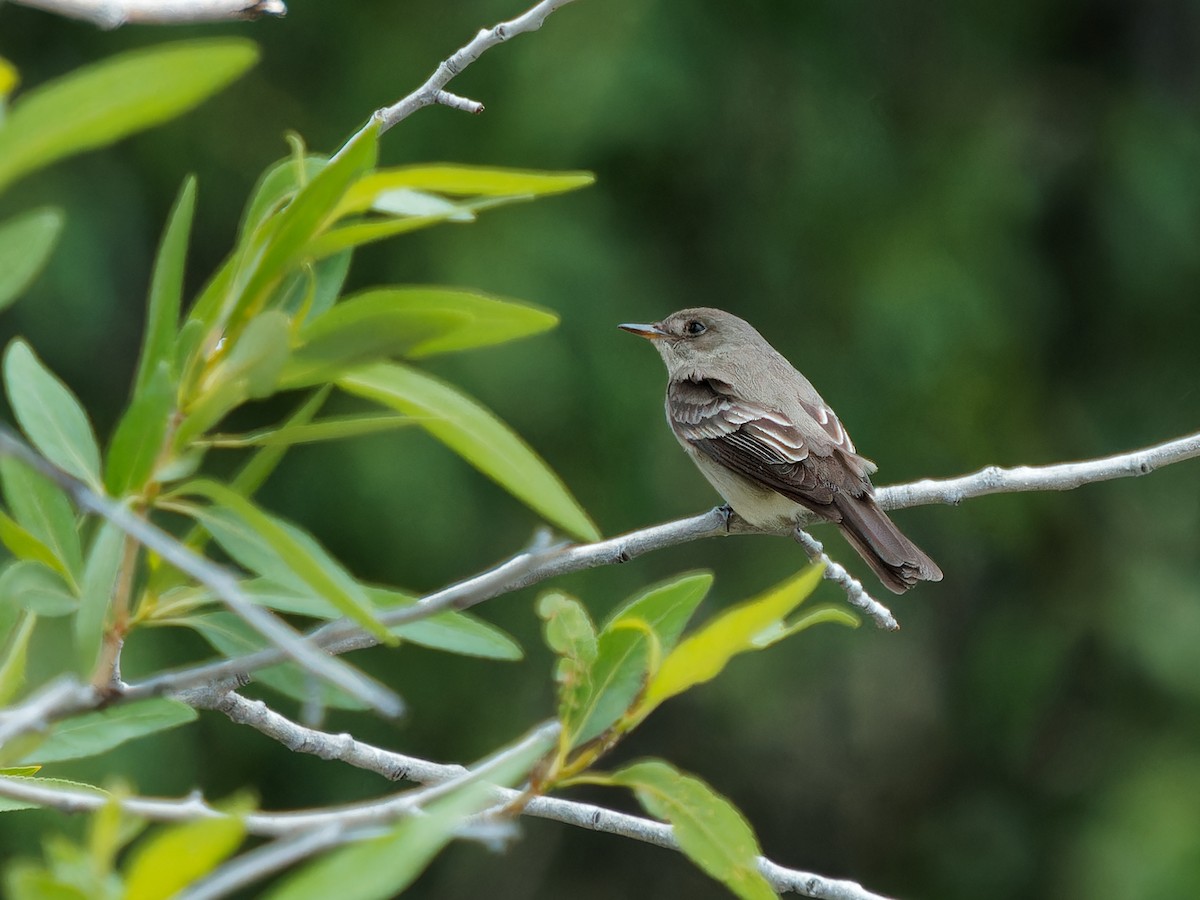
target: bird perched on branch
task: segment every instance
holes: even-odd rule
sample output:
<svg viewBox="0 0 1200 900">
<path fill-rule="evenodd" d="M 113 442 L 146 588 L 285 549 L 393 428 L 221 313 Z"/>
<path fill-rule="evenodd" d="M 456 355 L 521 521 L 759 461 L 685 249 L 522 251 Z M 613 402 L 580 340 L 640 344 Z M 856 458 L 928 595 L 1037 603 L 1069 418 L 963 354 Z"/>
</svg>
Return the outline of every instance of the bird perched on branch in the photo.
<svg viewBox="0 0 1200 900">
<path fill-rule="evenodd" d="M 654 324 L 623 324 L 618 327 L 652 341 L 668 368 L 666 416 L 674 434 L 697 467 L 740 517 L 760 528 L 794 525 L 805 509 L 836 525 L 889 590 L 901 594 L 920 581 L 940 581 L 943 576 L 938 566 L 896 527 L 875 502 L 869 477 L 877 466 L 859 454 L 840 420 L 808 381 L 749 324 L 735 315 L 713 308 L 683 309 Z"/>
</svg>

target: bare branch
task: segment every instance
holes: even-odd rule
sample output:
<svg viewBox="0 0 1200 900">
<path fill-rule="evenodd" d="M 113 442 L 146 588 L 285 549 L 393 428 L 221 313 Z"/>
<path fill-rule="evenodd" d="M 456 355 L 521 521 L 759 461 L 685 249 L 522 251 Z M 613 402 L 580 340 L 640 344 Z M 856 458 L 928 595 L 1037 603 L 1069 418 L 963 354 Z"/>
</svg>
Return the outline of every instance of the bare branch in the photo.
<svg viewBox="0 0 1200 900">
<path fill-rule="evenodd" d="M 483 104 L 448 92 L 444 89 L 452 79 L 489 49 L 519 34 L 539 30 L 549 15 L 573 0 L 542 0 L 523 14 L 513 19 L 499 23 L 490 29 L 483 29 L 467 44 L 441 63 L 427 81 L 414 91 L 393 105 L 376 111 L 374 117 L 380 124 L 380 133 L 385 132 L 419 109 L 431 105 L 440 104 L 475 114 L 483 112 Z"/>
<path fill-rule="evenodd" d="M 832 581 L 842 587 L 850 604 L 863 611 L 882 628 L 892 631 L 899 630 L 900 626 L 889 609 L 867 593 L 861 583 L 856 579 L 840 564 L 831 559 L 824 551 L 823 545 L 802 529 L 796 528 L 793 533 L 795 540 L 803 546 L 812 561 L 824 563 L 824 578 Z"/>
<path fill-rule="evenodd" d="M 467 770 L 461 766 L 437 763 L 385 750 L 357 740 L 346 734 L 331 734 L 302 726 L 275 712 L 259 701 L 249 700 L 231 692 L 225 694 L 195 695 L 190 702 L 199 707 L 219 710 L 235 722 L 250 726 L 294 751 L 308 753 L 327 760 L 337 760 L 394 780 L 403 779 L 425 784 L 437 784 L 461 777 Z M 645 818 L 616 812 L 599 806 L 557 798 L 534 797 L 524 806 L 523 814 L 646 842 L 667 849 L 680 850 L 671 826 Z M 777 891 L 788 891 L 826 900 L 887 900 L 854 882 L 827 878 L 816 874 L 786 868 L 760 856 L 759 869 Z M 510 804 L 522 798 L 521 792 L 498 787 L 494 792 L 496 803 Z"/>
<path fill-rule="evenodd" d="M 100 516 L 207 588 L 256 631 L 278 648 L 282 658 L 289 658 L 316 676 L 338 686 L 385 716 L 396 717 L 403 711 L 403 702 L 397 694 L 313 645 L 269 611 L 255 604 L 243 591 L 234 573 L 208 560 L 125 506 L 92 490 L 87 484 L 53 465 L 31 448 L 6 426 L 0 425 L 0 455 L 18 460 L 60 487 L 81 511 Z"/>
<path fill-rule="evenodd" d="M 104 29 L 114 29 L 126 24 L 170 25 L 235 20 L 250 20 L 265 17 L 283 17 L 288 12 L 283 0 L 10 0 L 15 3 L 66 17 L 85 21 Z"/>
<path fill-rule="evenodd" d="M 948 479 L 931 479 L 879 489 L 875 499 L 885 510 L 935 504 L 959 504 L 964 500 L 995 493 L 1015 493 L 1070 490 L 1092 483 L 1126 477 L 1142 476 L 1162 467 L 1200 456 L 1200 431 L 1190 435 L 1134 451 L 1081 462 L 1007 468 L 991 466 L 969 475 Z"/>
</svg>

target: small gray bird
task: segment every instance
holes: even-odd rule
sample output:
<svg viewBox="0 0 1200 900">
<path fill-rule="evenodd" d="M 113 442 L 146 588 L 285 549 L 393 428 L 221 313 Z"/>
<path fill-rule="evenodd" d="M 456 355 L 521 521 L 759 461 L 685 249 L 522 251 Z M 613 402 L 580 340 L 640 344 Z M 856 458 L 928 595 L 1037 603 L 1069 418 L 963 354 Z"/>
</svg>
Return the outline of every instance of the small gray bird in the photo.
<svg viewBox="0 0 1200 900">
<path fill-rule="evenodd" d="M 766 528 L 792 525 L 805 509 L 836 525 L 890 591 L 901 594 L 921 580 L 938 581 L 944 576 L 938 566 L 894 525 L 875 502 L 869 475 L 877 469 L 874 463 L 858 454 L 845 428 L 810 383 L 747 322 L 729 313 L 709 307 L 681 310 L 654 324 L 623 324 L 618 327 L 651 340 L 667 365 L 669 379 L 666 398 L 666 417 L 677 439 L 699 469 L 738 515 L 753 525 Z"/>
</svg>

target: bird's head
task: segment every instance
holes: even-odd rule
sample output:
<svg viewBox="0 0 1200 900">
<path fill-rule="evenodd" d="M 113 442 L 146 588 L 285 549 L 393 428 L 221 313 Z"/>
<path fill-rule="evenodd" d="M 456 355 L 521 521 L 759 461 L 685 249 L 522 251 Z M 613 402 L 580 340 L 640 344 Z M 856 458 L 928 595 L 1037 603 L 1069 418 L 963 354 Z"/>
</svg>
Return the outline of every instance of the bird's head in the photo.
<svg viewBox="0 0 1200 900">
<path fill-rule="evenodd" d="M 717 309 L 701 307 L 686 309 L 676 312 L 658 322 L 650 324 L 622 324 L 617 327 L 652 341 L 671 372 L 693 367 L 722 353 L 728 347 L 765 345 L 765 341 L 753 326 L 737 316 Z"/>
</svg>

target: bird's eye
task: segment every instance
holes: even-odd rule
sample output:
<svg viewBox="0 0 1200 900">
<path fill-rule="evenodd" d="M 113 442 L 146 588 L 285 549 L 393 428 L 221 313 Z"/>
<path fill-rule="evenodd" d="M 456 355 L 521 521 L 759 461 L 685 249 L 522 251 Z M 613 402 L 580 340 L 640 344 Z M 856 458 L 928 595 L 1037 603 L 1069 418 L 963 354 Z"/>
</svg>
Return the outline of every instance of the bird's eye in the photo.
<svg viewBox="0 0 1200 900">
<path fill-rule="evenodd" d="M 688 334 L 694 336 L 702 334 L 707 330 L 707 326 L 699 320 L 694 319 L 688 321 L 684 327 L 684 331 Z"/>
</svg>

